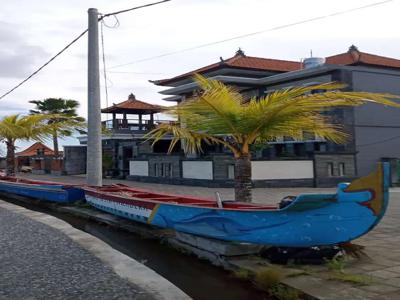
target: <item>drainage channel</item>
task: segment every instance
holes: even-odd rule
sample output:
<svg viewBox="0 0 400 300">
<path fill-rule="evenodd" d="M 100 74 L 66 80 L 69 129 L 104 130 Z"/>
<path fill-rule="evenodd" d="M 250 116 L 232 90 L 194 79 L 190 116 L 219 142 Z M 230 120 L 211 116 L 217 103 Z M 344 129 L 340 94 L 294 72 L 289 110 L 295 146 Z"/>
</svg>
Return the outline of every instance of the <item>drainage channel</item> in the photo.
<svg viewBox="0 0 400 300">
<path fill-rule="evenodd" d="M 120 230 L 92 221 L 83 219 L 70 215 L 61 213 L 11 198 L 2 197 L 2 199 L 11 203 L 22 206 L 28 209 L 48 214 L 63 220 L 78 229 L 86 232 L 104 241 L 117 250 L 149 267 L 178 287 L 195 300 L 242 300 L 246 299 L 257 300 L 272 299 L 263 292 L 254 288 L 251 283 L 243 281 L 233 277 L 230 273 L 220 268 L 214 266 L 193 256 L 183 254 L 178 251 L 160 243 L 158 240 L 146 239 L 138 235 Z"/>
</svg>

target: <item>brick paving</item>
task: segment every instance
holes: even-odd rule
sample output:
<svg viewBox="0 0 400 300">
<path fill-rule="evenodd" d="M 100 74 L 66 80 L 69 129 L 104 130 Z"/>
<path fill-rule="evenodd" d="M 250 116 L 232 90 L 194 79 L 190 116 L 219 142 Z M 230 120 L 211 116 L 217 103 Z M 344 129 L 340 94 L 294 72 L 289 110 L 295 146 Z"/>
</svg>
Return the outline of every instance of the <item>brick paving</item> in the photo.
<svg viewBox="0 0 400 300">
<path fill-rule="evenodd" d="M 326 275 L 327 269 L 316 268 L 318 271 L 308 276 L 301 276 L 287 279 L 287 283 L 311 294 L 321 299 L 369 299 L 396 300 L 400 299 L 400 188 L 392 188 L 390 194 L 390 203 L 385 216 L 378 226 L 372 231 L 353 242 L 366 246 L 366 252 L 369 257 L 358 260 L 353 260 L 347 264 L 345 271 L 354 274 L 362 274 L 370 277 L 371 283 L 364 285 L 357 285 L 328 280 Z M 104 180 L 104 184 L 119 183 L 159 191 L 181 194 L 196 195 L 206 197 L 214 197 L 216 191 L 220 192 L 223 199 L 233 199 L 233 189 L 227 188 L 211 188 L 143 183 L 121 180 Z M 258 188 L 253 190 L 253 198 L 255 202 L 272 204 L 277 202 L 287 195 L 296 195 L 302 193 L 325 193 L 334 191 L 334 189 L 312 188 Z M 84 183 L 86 179 L 82 176 L 63 176 L 59 177 L 40 175 L 24 174 L 23 177 L 36 178 L 73 183 Z"/>
<path fill-rule="evenodd" d="M 58 230 L 19 214 L 0 208 L 0 299 L 11 299 L 15 300 L 24 299 L 124 299 L 154 299 L 148 293 L 120 277 L 93 255 L 84 249 Z"/>
</svg>

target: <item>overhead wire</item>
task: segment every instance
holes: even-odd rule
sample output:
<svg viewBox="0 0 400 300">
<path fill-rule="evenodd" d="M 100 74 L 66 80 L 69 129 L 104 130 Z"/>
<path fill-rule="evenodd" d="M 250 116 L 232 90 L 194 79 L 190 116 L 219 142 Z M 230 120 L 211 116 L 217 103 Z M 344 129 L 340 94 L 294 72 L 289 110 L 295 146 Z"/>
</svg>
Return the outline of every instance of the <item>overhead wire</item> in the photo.
<svg viewBox="0 0 400 300">
<path fill-rule="evenodd" d="M 88 29 L 86 29 L 69 43 L 61 50 L 35 71 L 32 73 L 26 78 L 19 83 L 7 92 L 3 94 L 0 96 L 0 100 L 2 99 L 11 93 L 22 85 L 33 77 L 49 64 L 53 61 L 60 55 L 76 42 L 88 32 Z"/>
<path fill-rule="evenodd" d="M 81 38 L 88 32 L 88 29 L 86 29 L 75 38 L 58 52 L 53 56 L 46 62 L 27 77 L 5 93 L 0 96 L 0 100 L 7 96 L 33 77 L 37 74 L 44 68 L 48 65 L 64 52 Z M 119 26 L 119 22 L 116 16 L 116 15 L 127 12 L 156 5 L 166 2 L 173 1 L 171 0 L 162 0 L 164 1 L 160 1 L 147 4 L 111 13 L 103 14 L 101 16 L 98 21 L 102 21 L 105 17 L 113 16 L 116 18 L 117 22 L 115 26 Z"/>
<path fill-rule="evenodd" d="M 106 107 L 108 107 L 108 96 L 107 77 L 106 62 L 105 55 L 104 36 L 103 30 L 104 24 L 104 20 L 101 20 L 100 25 L 101 46 L 102 50 L 102 55 L 103 69 L 104 85 L 105 89 Z"/>
<path fill-rule="evenodd" d="M 325 15 L 278 26 L 263 30 L 241 35 L 232 37 L 225 39 L 195 46 L 154 56 L 130 62 L 109 67 L 108 69 L 111 69 L 141 62 L 152 60 L 193 50 L 238 39 L 276 30 L 282 29 L 331 17 L 343 14 L 388 3 L 395 0 L 385 0 L 350 9 L 345 10 Z M 44 68 L 53 61 L 88 32 L 88 29 L 86 29 L 40 67 L 19 83 L 8 91 L 0 96 L 0 100 L 7 96 L 37 74 Z M 173 0 L 163 0 L 127 9 L 101 15 L 98 21 L 101 21 L 105 18 L 111 16 L 115 16 L 119 14 L 168 2 Z M 118 26 L 120 24 L 116 18 Z"/>
<path fill-rule="evenodd" d="M 102 15 L 99 20 L 103 19 L 103 18 L 111 16 L 115 16 L 119 14 L 135 10 L 152 6 L 160 4 L 171 1 L 173 0 L 162 0 L 164 1 L 160 1 L 147 4 L 135 7 L 129 9 L 121 10 L 116 12 L 105 14 Z"/>
<path fill-rule="evenodd" d="M 396 0 L 386 0 L 384 1 L 376 2 L 361 6 L 332 13 L 321 16 L 311 18 L 290 23 L 273 27 L 266 29 L 245 34 L 235 36 L 220 40 L 202 44 L 194 46 L 153 56 L 144 58 L 137 60 L 121 64 L 115 65 L 108 68 L 110 69 L 118 68 L 120 67 L 143 62 L 157 59 L 198 49 L 239 39 L 248 37 L 264 33 L 274 31 L 291 27 L 320 20 L 323 19 L 345 14 L 352 12 L 385 4 Z"/>
<path fill-rule="evenodd" d="M 400 138 L 400 135 L 396 135 L 398 136 L 389 137 L 391 138 L 384 139 L 377 141 L 369 143 L 356 145 L 356 147 L 362 147 L 371 146 L 373 145 L 380 144 Z"/>
</svg>

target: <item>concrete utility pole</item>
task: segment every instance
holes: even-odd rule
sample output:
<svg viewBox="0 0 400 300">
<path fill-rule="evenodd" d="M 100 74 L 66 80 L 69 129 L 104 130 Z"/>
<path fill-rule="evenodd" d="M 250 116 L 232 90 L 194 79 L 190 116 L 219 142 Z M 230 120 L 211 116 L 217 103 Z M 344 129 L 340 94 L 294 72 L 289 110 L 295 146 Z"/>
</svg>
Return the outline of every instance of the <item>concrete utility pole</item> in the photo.
<svg viewBox="0 0 400 300">
<path fill-rule="evenodd" d="M 101 133 L 101 120 L 100 97 L 99 66 L 98 28 L 98 12 L 96 8 L 90 8 L 88 11 L 88 122 L 87 145 L 87 184 L 93 186 L 102 186 L 102 156 Z"/>
</svg>

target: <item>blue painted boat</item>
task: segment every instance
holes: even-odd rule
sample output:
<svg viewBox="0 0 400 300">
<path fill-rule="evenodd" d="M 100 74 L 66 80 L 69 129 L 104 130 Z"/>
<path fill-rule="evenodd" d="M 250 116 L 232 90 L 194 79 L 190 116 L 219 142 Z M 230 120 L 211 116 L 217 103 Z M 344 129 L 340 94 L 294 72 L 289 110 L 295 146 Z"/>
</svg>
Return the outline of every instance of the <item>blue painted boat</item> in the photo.
<svg viewBox="0 0 400 300">
<path fill-rule="evenodd" d="M 328 194 L 306 194 L 300 195 L 284 207 L 228 201 L 222 202 L 209 199 L 176 195 L 169 195 L 120 185 L 101 187 L 84 187 L 87 202 L 99 209 L 125 218 L 160 227 L 206 237 L 229 241 L 243 242 L 277 246 L 296 247 L 306 247 L 338 244 L 351 241 L 365 234 L 377 225 L 382 218 L 388 205 L 389 169 L 388 164 L 380 164 L 377 171 L 367 176 L 356 180 L 351 183 L 339 183 L 336 193 Z"/>
<path fill-rule="evenodd" d="M 40 200 L 61 203 L 69 203 L 85 199 L 84 192 L 81 188 L 71 185 L 67 185 L 59 183 L 33 180 L 4 176 L 0 178 L 0 192 L 9 195 L 16 195 L 30 198 Z"/>
</svg>

